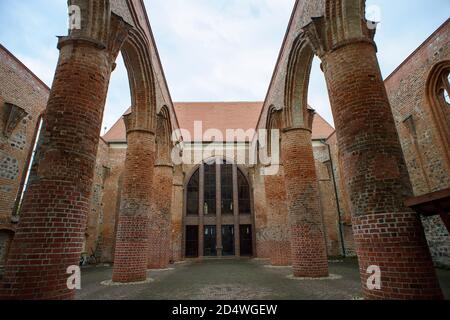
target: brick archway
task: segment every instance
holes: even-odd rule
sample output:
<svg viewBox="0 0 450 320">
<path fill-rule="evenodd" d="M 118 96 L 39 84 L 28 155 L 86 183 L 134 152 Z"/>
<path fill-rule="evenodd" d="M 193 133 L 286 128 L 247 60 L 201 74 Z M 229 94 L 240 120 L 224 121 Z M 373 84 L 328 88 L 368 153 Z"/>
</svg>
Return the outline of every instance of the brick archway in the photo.
<svg viewBox="0 0 450 320">
<path fill-rule="evenodd" d="M 127 135 L 127 148 L 121 200 L 115 246 L 113 281 L 122 283 L 141 281 L 146 279 L 147 262 L 149 253 L 149 231 L 155 210 L 154 203 L 154 179 L 156 155 L 156 136 L 157 124 L 155 83 L 148 40 L 141 30 L 132 29 L 122 47 L 122 52 L 129 79 L 132 103 L 131 112 L 124 116 Z"/>
<path fill-rule="evenodd" d="M 163 269 L 168 267 L 171 256 L 170 250 L 171 246 L 171 209 L 174 173 L 174 166 L 171 158 L 172 150 L 172 128 L 169 110 L 167 106 L 163 106 L 157 116 L 156 135 L 156 159 L 155 163 L 153 187 L 154 197 L 154 208 L 150 215 L 149 236 L 148 269 Z"/>
<path fill-rule="evenodd" d="M 313 112 L 307 107 L 307 93 L 313 55 L 320 57 L 327 84 L 335 121 L 339 148 L 342 157 L 345 186 L 350 196 L 351 210 L 357 255 L 359 260 L 362 285 L 366 298 L 379 299 L 407 299 L 442 298 L 442 294 L 436 277 L 420 220 L 417 214 L 405 207 L 403 202 L 412 192 L 393 118 L 377 59 L 373 25 L 365 19 L 365 1 L 356 0 L 334 1 L 310 1 L 297 2 L 293 15 L 298 19 L 295 30 L 288 33 L 282 53 L 287 56 L 284 96 L 284 123 L 285 129 L 282 146 L 285 163 L 295 163 L 294 167 L 285 166 L 285 176 L 290 216 L 297 219 L 298 230 L 311 230 L 311 221 L 315 220 L 302 209 L 309 206 L 315 209 L 317 191 L 314 187 L 313 159 L 310 155 L 310 138 L 307 134 Z M 307 244 L 314 236 L 302 237 L 300 231 L 296 245 L 296 231 L 293 227 L 292 239 L 294 275 L 314 275 L 317 271 L 317 259 L 325 259 L 322 243 L 316 241 L 315 256 L 308 259 Z M 368 267 L 373 265 L 380 266 L 382 287 L 378 290 L 370 290 L 367 285 Z M 315 223 L 317 240 L 321 237 L 319 219 Z M 300 185 L 311 192 L 291 192 Z M 301 263 L 315 259 L 316 263 Z"/>
<path fill-rule="evenodd" d="M 118 53 L 122 51 L 129 77 L 132 100 L 132 113 L 126 117 L 128 147 L 121 208 L 116 241 L 114 277 L 119 281 L 132 281 L 144 277 L 147 264 L 148 232 L 148 218 L 152 202 L 151 192 L 132 192 L 152 188 L 155 152 L 156 98 L 154 72 L 155 56 L 150 50 L 154 45 L 142 1 L 127 1 L 120 7 L 107 1 L 72 0 L 67 4 L 79 6 L 81 14 L 81 28 L 70 30 L 68 36 L 60 37 L 58 45 L 60 55 L 45 115 L 42 143 L 39 147 L 30 176 L 30 184 L 24 198 L 20 221 L 9 254 L 0 290 L 0 297 L 6 299 L 72 299 L 75 293 L 67 287 L 67 267 L 78 265 L 83 243 L 96 156 L 109 81 Z M 135 161 L 144 158 L 147 163 L 146 169 L 136 172 Z M 135 181 L 139 174 L 139 184 Z M 133 248 L 137 254 L 132 254 Z"/>
<path fill-rule="evenodd" d="M 286 49 L 280 57 L 287 60 L 281 92 L 282 100 L 278 105 L 284 105 L 282 149 L 286 190 L 291 230 L 291 252 L 295 276 L 323 277 L 328 274 L 325 245 L 318 207 L 318 190 L 311 143 L 311 127 L 314 111 L 307 108 L 307 87 L 313 54 L 321 58 L 336 123 L 339 148 L 343 158 L 343 176 L 350 198 L 354 232 L 363 289 L 367 298 L 407 299 L 442 298 L 420 221 L 417 215 L 404 206 L 403 199 L 412 192 L 377 59 L 374 32 L 364 18 L 365 0 L 309 0 L 297 1 L 294 11 L 295 24 L 285 41 Z M 68 5 L 80 6 L 82 28 L 71 30 L 68 36 L 59 38 L 60 56 L 46 112 L 42 143 L 38 150 L 30 177 L 30 182 L 0 288 L 0 299 L 72 299 L 75 293 L 67 287 L 67 267 L 78 264 L 84 236 L 103 111 L 110 78 L 118 53 L 122 50 L 129 77 L 132 97 L 132 112 L 125 117 L 128 145 L 124 176 L 121 209 L 117 233 L 113 279 L 119 283 L 145 280 L 149 254 L 148 233 L 152 213 L 166 209 L 154 207 L 154 166 L 157 161 L 157 96 L 162 93 L 156 90 L 155 61 L 157 57 L 146 22 L 143 1 L 71 0 Z M 378 291 L 367 288 L 368 267 L 374 265 L 381 267 L 382 285 Z"/>
</svg>

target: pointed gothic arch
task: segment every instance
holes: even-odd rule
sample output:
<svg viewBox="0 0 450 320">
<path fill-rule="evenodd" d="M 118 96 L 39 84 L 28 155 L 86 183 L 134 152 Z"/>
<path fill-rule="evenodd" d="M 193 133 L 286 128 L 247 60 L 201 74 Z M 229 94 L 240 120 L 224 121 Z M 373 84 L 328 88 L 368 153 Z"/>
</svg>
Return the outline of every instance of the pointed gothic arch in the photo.
<svg viewBox="0 0 450 320">
<path fill-rule="evenodd" d="M 142 192 L 152 188 L 155 151 L 156 109 L 157 102 L 155 68 L 162 71 L 146 14 L 143 1 L 121 0 L 69 0 L 69 9 L 78 6 L 80 28 L 71 28 L 67 36 L 59 37 L 58 46 L 60 56 L 46 111 L 46 124 L 43 134 L 43 143 L 39 146 L 29 188 L 24 198 L 24 203 L 15 238 L 12 244 L 0 293 L 0 297 L 23 299 L 72 299 L 75 293 L 67 288 L 67 265 L 78 265 L 82 246 L 91 190 L 102 119 L 110 77 L 115 67 L 115 60 L 121 50 L 128 74 L 132 101 L 132 112 L 124 118 L 127 129 L 128 151 L 123 181 L 124 186 L 121 199 L 121 213 L 119 219 L 115 244 L 115 262 L 113 276 L 116 281 L 127 282 L 146 279 L 148 237 L 146 228 L 152 201 L 151 192 Z M 61 223 L 70 234 L 65 241 L 72 249 L 68 251 L 56 238 L 54 223 Z M 37 260 L 24 267 L 20 260 L 31 252 L 38 254 L 44 259 L 48 259 L 48 264 L 44 265 Z M 171 106 L 169 91 L 164 84 L 158 87 L 167 103 Z M 135 165 L 140 158 L 147 158 L 149 165 L 143 169 Z M 42 229 L 32 228 L 33 221 L 30 217 L 42 221 Z M 40 280 L 28 281 L 35 272 L 40 272 Z M 50 245 L 41 243 L 54 235 L 55 241 Z M 52 193 L 59 188 L 66 191 L 57 197 Z M 134 229 L 136 225 L 144 226 L 142 230 Z M 52 212 L 64 213 L 53 217 Z M 53 259 L 54 254 L 59 254 L 61 258 Z M 32 199 L 48 199 L 44 201 L 36 201 Z M 140 175 L 139 182 L 133 179 Z"/>
<path fill-rule="evenodd" d="M 450 159 L 450 130 L 449 125 L 450 117 L 449 104 L 445 97 L 445 93 L 450 94 L 450 88 L 449 78 L 450 70 L 450 60 L 445 60 L 435 64 L 429 73 L 425 88 L 426 92 L 426 97 L 430 106 L 430 110 L 433 120 L 436 125 L 437 133 L 438 137 L 443 149 L 447 164 L 449 167 Z"/>
<path fill-rule="evenodd" d="M 124 62 L 127 70 L 130 88 L 131 98 L 132 103 L 131 108 L 131 115 L 128 121 L 128 128 L 147 130 L 155 132 L 156 112 L 156 95 L 154 73 L 151 61 L 151 55 L 149 51 L 149 42 L 145 34 L 139 30 L 132 29 L 129 33 L 127 40 L 125 41 L 121 50 Z"/>
<path fill-rule="evenodd" d="M 172 142 L 172 127 L 169 108 L 165 104 L 159 112 L 157 116 L 156 135 L 156 164 L 165 164 L 167 165 L 172 164 L 171 155 L 173 143 Z"/>
<path fill-rule="evenodd" d="M 303 33 L 295 40 L 289 59 L 287 68 L 285 96 L 284 99 L 285 108 L 283 113 L 284 119 L 284 127 L 287 128 L 309 126 L 305 123 L 305 119 L 308 119 L 307 115 L 308 103 L 308 91 L 310 76 L 314 54 L 313 50 L 305 34 Z"/>
<path fill-rule="evenodd" d="M 435 276 L 430 280 L 426 274 L 433 274 L 430 252 L 427 247 L 422 225 L 416 214 L 405 208 L 404 199 L 412 193 L 400 144 L 376 55 L 375 32 L 374 24 L 365 18 L 365 0 L 328 0 L 312 1 L 297 1 L 293 14 L 293 18 L 284 43 L 271 85 L 273 93 L 269 90 L 267 103 L 275 103 L 283 80 L 285 136 L 290 138 L 283 152 L 288 159 L 286 163 L 298 158 L 298 144 L 303 143 L 301 134 L 294 135 L 290 129 L 311 128 L 313 112 L 308 109 L 307 96 L 309 77 L 313 55 L 318 56 L 322 62 L 322 70 L 325 75 L 335 122 L 339 148 L 342 156 L 345 185 L 350 194 L 354 236 L 360 267 L 362 287 L 367 298 L 401 298 L 400 290 L 396 284 L 397 280 L 407 283 L 427 278 L 429 291 L 414 290 L 413 296 L 417 298 L 441 298 L 442 294 Z M 385 259 L 382 248 L 388 243 L 392 243 L 392 254 L 405 251 L 395 238 L 375 228 L 371 234 L 362 231 L 369 226 L 371 218 L 380 218 L 394 213 L 396 223 L 401 223 L 404 214 L 411 220 L 411 236 L 416 244 L 411 252 L 426 262 L 427 268 L 416 272 L 406 272 L 397 276 L 393 266 L 384 265 L 383 278 L 384 287 L 378 292 L 371 291 L 366 285 L 367 276 L 366 269 L 370 264 Z M 293 211 L 305 204 L 307 193 L 295 192 L 300 180 L 307 175 L 295 176 L 296 170 L 303 162 L 289 168 L 285 167 L 287 190 L 291 195 Z M 428 85 L 429 97 L 436 97 L 436 85 L 442 77 L 438 75 Z M 301 260 L 294 263 L 294 274 L 298 265 L 301 271 L 313 272 L 314 267 L 305 266 Z M 309 240 L 302 237 L 295 248 L 302 248 Z M 392 179 L 388 182 L 384 181 L 387 174 Z"/>
</svg>

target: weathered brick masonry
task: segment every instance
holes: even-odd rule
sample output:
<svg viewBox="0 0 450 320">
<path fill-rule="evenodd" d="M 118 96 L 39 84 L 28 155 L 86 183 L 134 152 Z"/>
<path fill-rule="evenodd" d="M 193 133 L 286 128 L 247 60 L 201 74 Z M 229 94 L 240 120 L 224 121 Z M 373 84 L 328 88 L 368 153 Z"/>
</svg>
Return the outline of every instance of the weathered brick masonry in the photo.
<svg viewBox="0 0 450 320">
<path fill-rule="evenodd" d="M 419 298 L 441 298 L 442 296 L 435 274 L 419 217 L 404 206 L 403 201 L 412 193 L 401 148 L 378 64 L 374 45 L 367 42 L 353 42 L 341 47 L 323 57 L 324 72 L 326 78 L 337 131 L 338 143 L 342 158 L 343 172 L 350 197 L 354 234 L 364 292 L 367 297 L 408 299 Z M 368 276 L 367 270 L 370 265 L 378 265 L 382 271 L 382 290 L 369 290 L 365 284 Z"/>
<path fill-rule="evenodd" d="M 325 240 L 323 232 L 323 222 L 320 210 L 319 195 L 319 191 L 312 146 L 311 131 L 312 121 L 308 117 L 304 128 L 287 129 L 283 134 L 282 141 L 282 154 L 284 167 L 287 202 L 289 217 L 289 223 L 291 230 L 291 250 L 293 270 L 295 276 L 302 277 L 323 277 L 328 276 L 328 264 Z M 312 111 L 310 111 L 308 116 L 313 117 Z"/>
<path fill-rule="evenodd" d="M 90 205 L 83 249 L 85 255 L 89 256 L 94 255 L 100 263 L 100 256 L 102 245 L 102 228 L 104 224 L 104 199 L 103 199 L 105 184 L 110 174 L 108 154 L 108 146 L 103 139 L 100 139 L 97 153 L 97 157 L 94 172 L 93 184 L 91 194 Z"/>
<path fill-rule="evenodd" d="M 335 182 L 337 189 L 337 196 L 339 204 L 339 209 L 336 204 L 336 210 L 340 211 L 340 217 L 342 237 L 344 238 L 344 246 L 346 256 L 354 256 L 356 255 L 353 236 L 350 206 L 349 200 L 350 201 L 342 174 L 342 159 L 337 143 L 337 136 L 335 131 L 326 141 L 330 148 L 331 161 L 330 166 L 332 163 Z M 326 223 L 325 223 L 328 228 L 330 226 Z"/>
<path fill-rule="evenodd" d="M 172 191 L 171 212 L 171 260 L 174 262 L 178 262 L 184 260 L 183 243 L 183 218 L 182 211 L 183 213 L 184 183 L 184 177 L 182 165 L 178 165 L 174 167 L 174 175 Z"/>
<path fill-rule="evenodd" d="M 255 222 L 256 234 L 256 251 L 259 258 L 271 259 L 271 247 L 272 231 L 269 224 L 269 221 L 267 201 L 265 186 L 266 177 L 261 174 L 262 165 L 257 165 L 252 171 L 252 183 L 254 187 L 253 193 L 254 199 Z M 283 213 L 287 218 L 287 208 Z"/>
<path fill-rule="evenodd" d="M 90 9 L 93 18 L 108 17 L 108 21 L 100 20 L 97 26 L 101 31 L 91 29 L 87 19 L 83 20 L 81 29 L 71 31 L 67 37 L 60 37 L 58 45 L 60 54 L 52 88 L 46 110 L 40 143 L 30 176 L 30 182 L 24 198 L 19 224 L 10 250 L 0 290 L 0 296 L 4 298 L 27 299 L 72 299 L 75 293 L 67 287 L 67 267 L 78 265 L 83 245 L 91 194 L 100 130 L 110 75 L 114 67 L 114 62 L 127 32 L 127 27 L 119 17 L 103 14 L 108 8 L 103 6 L 88 9 L 87 3 L 76 2 L 81 5 L 86 15 Z"/>
<path fill-rule="evenodd" d="M 0 269 L 4 266 L 7 254 L 16 226 L 12 221 L 14 213 L 16 217 L 16 209 L 25 179 L 28 162 L 33 145 L 40 117 L 46 106 L 50 89 L 5 48 L 0 45 Z M 14 105 L 14 109 L 6 107 L 5 102 Z"/>
<path fill-rule="evenodd" d="M 445 69 L 447 76 L 447 84 L 450 70 L 450 20 L 448 20 L 437 30 L 388 77 L 385 82 L 395 121 L 415 197 L 450 187 L 450 163 L 447 155 L 449 143 L 449 138 L 445 134 L 445 130 L 439 126 L 440 120 L 445 127 L 450 128 L 450 116 L 435 118 L 431 99 L 438 99 L 440 92 L 432 92 L 433 96 L 429 96 L 429 79 L 434 76 L 445 76 Z M 446 267 L 450 266 L 450 236 L 439 216 L 428 218 L 422 218 L 428 243 L 435 263 Z M 434 67 L 446 63 L 443 74 L 434 74 Z M 444 103 L 438 108 L 450 115 L 448 103 Z"/>
<path fill-rule="evenodd" d="M 162 269 L 167 268 L 172 254 L 170 249 L 171 239 L 171 209 L 173 178 L 173 166 L 161 164 L 156 166 L 154 170 L 154 180 L 153 184 L 154 198 L 154 209 L 151 213 L 149 231 L 149 248 L 148 265 L 149 269 Z"/>
<path fill-rule="evenodd" d="M 93 175 L 104 105 L 111 68 L 109 53 L 90 42 L 77 42 L 70 38 L 60 41 L 60 57 L 44 119 L 43 142 L 37 154 L 31 175 L 30 182 L 24 201 L 20 220 L 14 240 L 11 247 L 1 290 L 2 297 L 14 297 L 24 299 L 65 299 L 73 297 L 74 292 L 68 289 L 66 271 L 69 265 L 77 265 L 82 248 L 91 192 Z"/>
<path fill-rule="evenodd" d="M 101 262 L 113 262 L 114 258 L 114 252 L 118 218 L 120 210 L 121 195 L 122 191 L 123 176 L 126 154 L 126 149 L 116 144 L 109 144 L 108 157 L 108 162 L 109 174 L 104 182 L 104 186 L 102 199 L 103 203 L 103 216 L 99 238 L 99 246 L 96 250 Z"/>
<path fill-rule="evenodd" d="M 266 203 L 266 207 L 268 220 L 268 227 L 266 232 L 266 236 L 269 240 L 269 249 L 271 264 L 277 266 L 291 265 L 291 241 L 287 205 L 286 206 L 287 200 L 285 182 L 284 167 L 280 166 L 278 173 L 275 175 L 269 175 L 264 177 Z"/>
<path fill-rule="evenodd" d="M 328 256 L 334 257 L 341 256 L 343 253 L 339 223 L 339 216 L 342 215 L 342 211 L 337 204 L 337 198 L 335 184 L 337 189 L 337 183 L 333 174 L 334 164 L 331 159 L 330 150 L 324 142 L 318 143 L 316 142 L 313 146 L 317 177 L 319 186 L 320 204 L 320 210 L 322 214 Z M 338 210 L 341 211 L 339 214 Z"/>
<path fill-rule="evenodd" d="M 211 109 L 207 124 L 224 128 L 234 125 L 266 128 L 271 109 L 282 110 L 296 126 L 285 125 L 282 140 L 283 165 L 276 176 L 261 175 L 262 164 L 247 167 L 251 181 L 252 215 L 241 218 L 245 225 L 254 224 L 254 257 L 269 258 L 274 266 L 292 264 L 296 276 L 319 277 L 328 275 L 327 256 L 357 253 L 359 260 L 362 285 L 366 299 L 425 299 L 442 297 L 426 241 L 426 235 L 435 263 L 449 266 L 449 236 L 438 217 L 423 219 L 403 205 L 405 198 L 450 187 L 449 130 L 450 116 L 443 92 L 448 86 L 450 21 L 446 22 L 383 83 L 377 60 L 375 47 L 364 20 L 350 8 L 334 11 L 342 2 L 298 1 L 295 7 L 265 104 L 241 104 L 237 113 L 224 103 L 201 106 Z M 166 107 L 166 128 L 178 126 L 178 117 L 184 119 L 188 127 L 202 116 L 203 110 L 181 116 L 181 108 L 198 107 L 180 103 L 175 114 L 143 6 L 134 3 L 132 13 L 126 5 L 112 2 L 113 10 L 134 26 L 141 23 L 144 31 L 133 29 L 132 36 L 122 49 L 132 77 L 132 113 L 124 117 L 128 133 L 122 120 L 101 140 L 99 136 L 109 78 L 115 57 L 129 28 L 118 16 L 113 15 L 110 34 L 101 25 L 106 22 L 94 15 L 99 23 L 86 28 L 81 38 L 75 33 L 60 41 L 60 57 L 46 113 L 45 123 L 18 224 L 11 222 L 31 151 L 39 117 L 47 104 L 49 89 L 0 45 L 0 227 L 0 267 L 10 251 L 0 291 L 0 298 L 53 299 L 73 298 L 73 292 L 66 288 L 66 267 L 78 264 L 80 253 L 95 254 L 103 262 L 114 262 L 113 281 L 130 282 L 146 280 L 147 268 L 166 268 L 170 260 L 183 261 L 185 253 L 185 180 L 198 165 L 172 166 L 167 156 L 159 154 L 160 129 L 154 130 L 156 111 Z M 321 58 L 336 125 L 336 133 L 317 136 L 318 127 L 311 128 L 312 111 L 307 107 L 306 92 L 311 50 Z M 366 283 L 369 265 L 380 266 L 382 274 L 382 290 L 368 290 Z M 234 189 L 233 215 L 224 218 L 235 227 L 235 243 L 239 241 L 238 190 Z M 240 122 L 244 107 L 246 115 L 260 113 L 259 123 Z M 221 114 L 225 110 L 234 116 L 211 120 L 211 115 Z M 216 200 L 220 198 L 221 181 L 216 181 Z M 203 210 L 204 194 L 199 196 L 199 212 Z M 199 240 L 200 257 L 203 253 L 202 235 Z M 238 171 L 235 165 L 232 178 L 236 180 Z M 332 28 L 337 21 L 345 28 Z M 206 183 L 202 174 L 199 185 Z M 199 219 L 212 220 L 199 214 Z M 84 5 L 89 1 L 73 1 Z"/>
<path fill-rule="evenodd" d="M 113 281 L 118 282 L 134 282 L 143 281 L 146 279 L 148 259 L 149 243 L 149 221 L 153 208 L 153 179 L 155 152 L 155 137 L 154 133 L 146 131 L 132 130 L 127 133 L 128 147 L 123 180 L 120 213 L 116 237 L 114 263 Z"/>
</svg>

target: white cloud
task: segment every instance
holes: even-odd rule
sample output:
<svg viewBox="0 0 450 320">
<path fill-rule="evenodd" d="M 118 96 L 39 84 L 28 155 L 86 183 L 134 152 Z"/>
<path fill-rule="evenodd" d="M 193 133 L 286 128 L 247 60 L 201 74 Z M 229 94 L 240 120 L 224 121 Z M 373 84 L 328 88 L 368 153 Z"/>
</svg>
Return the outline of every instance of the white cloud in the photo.
<svg viewBox="0 0 450 320">
<path fill-rule="evenodd" d="M 216 1 L 196 0 L 192 1 L 172 0 L 147 0 L 146 4 L 157 41 L 171 92 L 174 100 L 263 100 L 270 80 L 293 5 L 293 0 L 240 0 Z"/>
<path fill-rule="evenodd" d="M 174 101 L 241 100 L 263 100 L 265 96 L 295 0 L 145 0 L 147 8 L 169 86 Z M 40 0 L 0 1 L 0 11 L 9 12 L 0 21 L 0 40 L 9 49 L 46 83 L 51 84 L 58 57 L 55 35 L 66 35 L 66 2 L 58 0 Z M 367 0 L 368 5 L 379 5 L 382 10 L 382 24 L 376 38 L 379 50 L 378 54 L 383 75 L 386 76 L 397 66 L 429 35 L 447 18 L 450 7 L 448 0 L 435 0 L 431 2 L 403 0 Z M 129 88 L 126 70 L 120 59 L 117 70 L 113 73 L 104 116 L 104 126 L 110 127 L 130 105 Z M 316 62 L 312 71 L 309 95 L 309 103 L 331 123 L 332 117 L 323 75 Z"/>
</svg>

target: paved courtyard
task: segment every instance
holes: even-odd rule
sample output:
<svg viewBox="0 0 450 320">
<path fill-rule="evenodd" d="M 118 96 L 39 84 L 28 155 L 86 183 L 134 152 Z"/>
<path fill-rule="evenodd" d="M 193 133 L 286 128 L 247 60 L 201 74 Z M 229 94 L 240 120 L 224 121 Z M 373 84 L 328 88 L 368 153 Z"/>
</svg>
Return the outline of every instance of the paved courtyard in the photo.
<svg viewBox="0 0 450 320">
<path fill-rule="evenodd" d="M 311 300 L 329 299 L 348 300 L 361 298 L 361 293 L 357 262 L 353 259 L 330 261 L 330 272 L 334 278 L 329 280 L 295 280 L 288 278 L 291 273 L 291 268 L 274 268 L 269 266 L 266 260 L 224 259 L 220 260 L 206 260 L 202 261 L 194 260 L 172 266 L 171 270 L 157 271 L 149 271 L 148 275 L 153 281 L 144 284 L 112 286 L 100 284 L 104 281 L 112 278 L 112 267 L 89 267 L 82 270 L 82 290 L 78 291 L 77 298 L 85 300 L 111 300 L 122 299 L 145 300 L 206 300 L 213 299 L 236 300 L 264 299 L 283 300 Z M 450 271 L 438 270 L 440 281 L 447 299 L 450 299 Z"/>
</svg>

